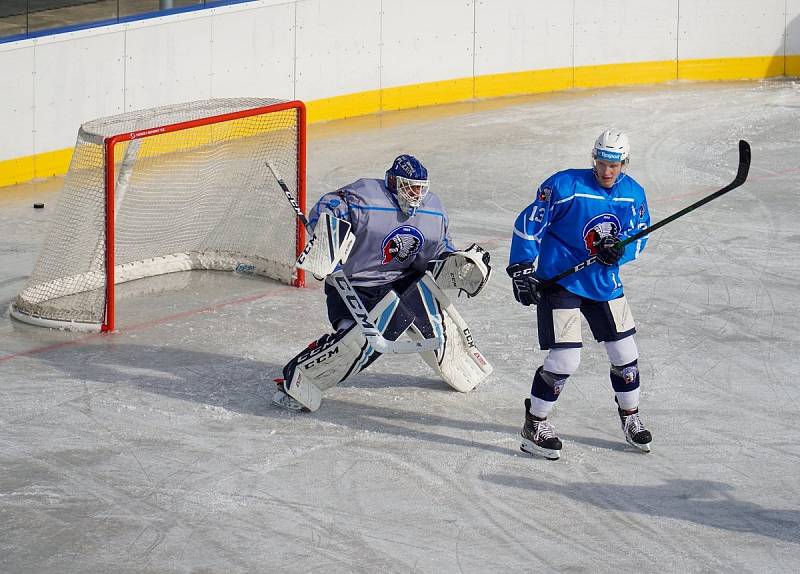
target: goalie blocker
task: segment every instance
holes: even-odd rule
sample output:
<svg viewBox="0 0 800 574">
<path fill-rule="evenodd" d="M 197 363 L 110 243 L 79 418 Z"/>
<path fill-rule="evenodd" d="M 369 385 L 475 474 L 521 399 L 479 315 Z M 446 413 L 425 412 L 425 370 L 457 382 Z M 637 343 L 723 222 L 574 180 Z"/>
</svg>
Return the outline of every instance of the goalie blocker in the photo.
<svg viewBox="0 0 800 574">
<path fill-rule="evenodd" d="M 439 337 L 444 343 L 436 350 L 421 353 L 423 360 L 451 387 L 461 392 L 468 392 L 492 373 L 492 367 L 476 346 L 467 324 L 430 274 L 426 273 L 400 294 L 390 290 L 370 312 L 370 318 L 376 327 L 387 340 L 395 340 L 407 332 L 410 338 L 417 340 Z M 320 406 L 323 392 L 346 380 L 364 369 L 380 356 L 358 326 L 354 325 L 346 329 L 326 335 L 301 352 L 284 367 L 284 391 L 309 410 L 316 411 Z"/>
<path fill-rule="evenodd" d="M 324 211 L 320 216 L 311 238 L 298 258 L 295 267 L 306 270 L 312 273 L 317 279 L 321 280 L 332 273 L 340 263 L 344 265 L 355 242 L 355 237 L 350 231 L 350 223 L 332 216 Z"/>
</svg>

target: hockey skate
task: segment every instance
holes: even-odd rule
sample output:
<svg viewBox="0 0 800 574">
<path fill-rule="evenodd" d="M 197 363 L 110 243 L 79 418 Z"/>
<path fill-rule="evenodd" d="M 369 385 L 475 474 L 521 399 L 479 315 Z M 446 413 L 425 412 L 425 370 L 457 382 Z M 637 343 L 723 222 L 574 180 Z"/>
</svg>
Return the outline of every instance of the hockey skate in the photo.
<svg viewBox="0 0 800 574">
<path fill-rule="evenodd" d="M 299 412 L 308 412 L 308 409 L 292 397 L 287 394 L 284 385 L 283 379 L 276 379 L 277 389 L 272 398 L 272 404 L 276 406 L 290 411 Z"/>
<path fill-rule="evenodd" d="M 530 413 L 530 407 L 531 403 L 530 399 L 525 399 L 525 422 L 521 432 L 522 440 L 520 447 L 521 451 L 534 455 L 540 455 L 551 460 L 557 460 L 560 456 L 560 451 L 562 447 L 562 443 L 556 435 L 553 426 L 545 420 L 537 420 Z"/>
<path fill-rule="evenodd" d="M 644 452 L 650 452 L 650 444 L 652 440 L 652 435 L 645 427 L 640 418 L 638 413 L 638 409 L 633 412 L 628 411 L 624 411 L 618 408 L 621 425 L 627 443 L 636 448 Z"/>
</svg>

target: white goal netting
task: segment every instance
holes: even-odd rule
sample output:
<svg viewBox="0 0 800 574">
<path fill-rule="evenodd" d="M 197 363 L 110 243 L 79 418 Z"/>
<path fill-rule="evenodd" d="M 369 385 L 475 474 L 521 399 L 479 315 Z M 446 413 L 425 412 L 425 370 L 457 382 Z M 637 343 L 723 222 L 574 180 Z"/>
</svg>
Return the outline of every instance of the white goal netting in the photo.
<svg viewBox="0 0 800 574">
<path fill-rule="evenodd" d="M 82 125 L 48 236 L 30 278 L 12 305 L 12 316 L 33 323 L 90 331 L 113 322 L 113 302 L 107 301 L 107 264 L 112 247 L 115 283 L 181 270 L 196 269 L 236 270 L 264 275 L 289 284 L 297 281 L 293 266 L 298 250 L 298 222 L 294 212 L 265 163 L 267 159 L 279 170 L 291 191 L 297 194 L 304 168 L 303 121 L 299 103 L 254 98 L 248 99 L 219 99 L 168 106 L 91 121 Z M 113 167 L 113 210 L 106 199 L 106 177 L 111 162 Z M 103 142 L 115 135 L 124 140 L 113 146 L 113 164 Z"/>
</svg>

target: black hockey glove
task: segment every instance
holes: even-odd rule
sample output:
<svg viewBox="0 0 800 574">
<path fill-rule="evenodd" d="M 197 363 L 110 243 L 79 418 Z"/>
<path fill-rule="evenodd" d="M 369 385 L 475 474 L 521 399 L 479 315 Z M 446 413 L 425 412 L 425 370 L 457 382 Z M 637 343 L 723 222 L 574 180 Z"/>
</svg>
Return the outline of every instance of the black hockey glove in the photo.
<svg viewBox="0 0 800 574">
<path fill-rule="evenodd" d="M 605 236 L 598 243 L 597 261 L 605 265 L 616 265 L 624 254 L 625 252 L 625 246 L 620 243 L 617 237 L 611 236 Z"/>
<path fill-rule="evenodd" d="M 537 305 L 541 299 L 542 293 L 540 289 L 541 282 L 534 275 L 535 270 L 532 263 L 518 263 L 507 267 L 506 270 L 512 281 L 513 292 L 516 300 L 524 306 Z"/>
</svg>

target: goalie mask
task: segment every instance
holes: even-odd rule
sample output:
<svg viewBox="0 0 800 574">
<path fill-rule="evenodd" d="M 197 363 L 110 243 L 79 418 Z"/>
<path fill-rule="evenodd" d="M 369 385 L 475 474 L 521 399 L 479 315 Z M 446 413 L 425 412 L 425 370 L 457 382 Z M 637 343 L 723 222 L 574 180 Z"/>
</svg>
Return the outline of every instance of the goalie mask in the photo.
<svg viewBox="0 0 800 574">
<path fill-rule="evenodd" d="M 404 154 L 397 157 L 390 168 L 386 173 L 385 180 L 387 188 L 396 194 L 399 207 L 408 216 L 413 216 L 427 194 L 429 186 L 427 170 L 414 156 Z"/>
</svg>

